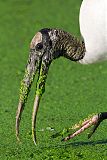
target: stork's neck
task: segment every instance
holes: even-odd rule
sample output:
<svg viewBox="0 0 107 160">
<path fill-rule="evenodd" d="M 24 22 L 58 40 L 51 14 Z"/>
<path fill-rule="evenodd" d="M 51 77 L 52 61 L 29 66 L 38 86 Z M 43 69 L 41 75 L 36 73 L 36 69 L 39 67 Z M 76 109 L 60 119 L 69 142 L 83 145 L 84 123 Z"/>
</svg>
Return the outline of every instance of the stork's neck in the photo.
<svg viewBox="0 0 107 160">
<path fill-rule="evenodd" d="M 59 29 L 52 29 L 50 33 L 50 35 L 51 39 L 54 44 L 53 47 L 54 45 L 54 51 L 55 49 L 56 57 L 55 57 L 56 59 L 58 55 L 56 54 L 59 54 L 59 56 L 63 56 L 73 61 L 77 61 L 81 60 L 84 56 L 85 55 L 85 51 L 86 51 L 84 42 L 80 40 L 68 33 Z"/>
</svg>

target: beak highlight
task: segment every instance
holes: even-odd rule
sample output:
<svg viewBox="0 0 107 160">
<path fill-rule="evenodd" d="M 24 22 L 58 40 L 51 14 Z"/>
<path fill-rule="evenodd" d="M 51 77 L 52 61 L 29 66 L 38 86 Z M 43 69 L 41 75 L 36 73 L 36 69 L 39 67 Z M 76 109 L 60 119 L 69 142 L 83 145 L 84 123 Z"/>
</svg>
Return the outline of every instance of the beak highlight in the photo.
<svg viewBox="0 0 107 160">
<path fill-rule="evenodd" d="M 19 102 L 16 116 L 16 137 L 18 141 L 20 141 L 19 136 L 19 128 L 21 116 L 22 110 L 23 112 L 23 106 L 24 108 L 23 104 L 24 103 L 19 100 Z"/>
<path fill-rule="evenodd" d="M 32 115 L 32 136 L 34 144 L 36 145 L 37 141 L 36 134 L 36 120 L 38 109 L 39 108 L 40 96 L 38 95 L 37 94 L 35 98 L 34 105 Z"/>
</svg>

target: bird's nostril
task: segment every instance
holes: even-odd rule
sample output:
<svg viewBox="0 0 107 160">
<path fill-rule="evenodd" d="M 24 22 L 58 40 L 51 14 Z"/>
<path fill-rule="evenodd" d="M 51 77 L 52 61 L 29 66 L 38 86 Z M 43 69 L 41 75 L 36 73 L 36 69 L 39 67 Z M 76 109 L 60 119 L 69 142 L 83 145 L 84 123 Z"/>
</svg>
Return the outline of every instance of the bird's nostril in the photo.
<svg viewBox="0 0 107 160">
<path fill-rule="evenodd" d="M 49 44 L 51 48 L 52 46 L 52 41 L 50 39 Z"/>
</svg>

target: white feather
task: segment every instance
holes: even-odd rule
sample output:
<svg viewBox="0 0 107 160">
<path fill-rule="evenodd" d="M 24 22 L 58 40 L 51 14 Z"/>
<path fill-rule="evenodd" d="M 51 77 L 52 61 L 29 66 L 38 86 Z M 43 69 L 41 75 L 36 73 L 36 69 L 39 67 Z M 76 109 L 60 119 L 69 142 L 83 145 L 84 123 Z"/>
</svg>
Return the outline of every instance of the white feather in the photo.
<svg viewBox="0 0 107 160">
<path fill-rule="evenodd" d="M 82 60 L 78 61 L 83 64 L 95 63 L 95 62 L 103 60 L 107 60 L 107 0 L 83 0 L 80 10 L 80 30 L 85 42 L 86 52 L 84 57 Z"/>
</svg>

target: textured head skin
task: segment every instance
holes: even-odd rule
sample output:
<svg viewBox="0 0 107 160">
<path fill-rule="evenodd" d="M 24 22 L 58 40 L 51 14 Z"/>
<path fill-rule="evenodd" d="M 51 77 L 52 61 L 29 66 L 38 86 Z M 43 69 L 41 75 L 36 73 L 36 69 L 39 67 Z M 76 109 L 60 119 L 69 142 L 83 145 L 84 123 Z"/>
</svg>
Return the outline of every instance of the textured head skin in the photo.
<svg viewBox="0 0 107 160">
<path fill-rule="evenodd" d="M 61 56 L 63 56 L 73 61 L 77 61 L 83 58 L 84 56 L 85 50 L 85 46 L 84 42 L 79 40 L 70 34 L 62 30 L 58 29 L 49 29 L 45 28 L 45 29 L 40 30 L 33 38 L 31 42 L 30 47 L 31 51 L 35 52 L 36 55 L 40 56 L 44 56 L 44 59 L 47 59 L 52 60 L 57 58 Z M 41 52 L 42 53 L 37 53 L 37 52 Z"/>
</svg>

